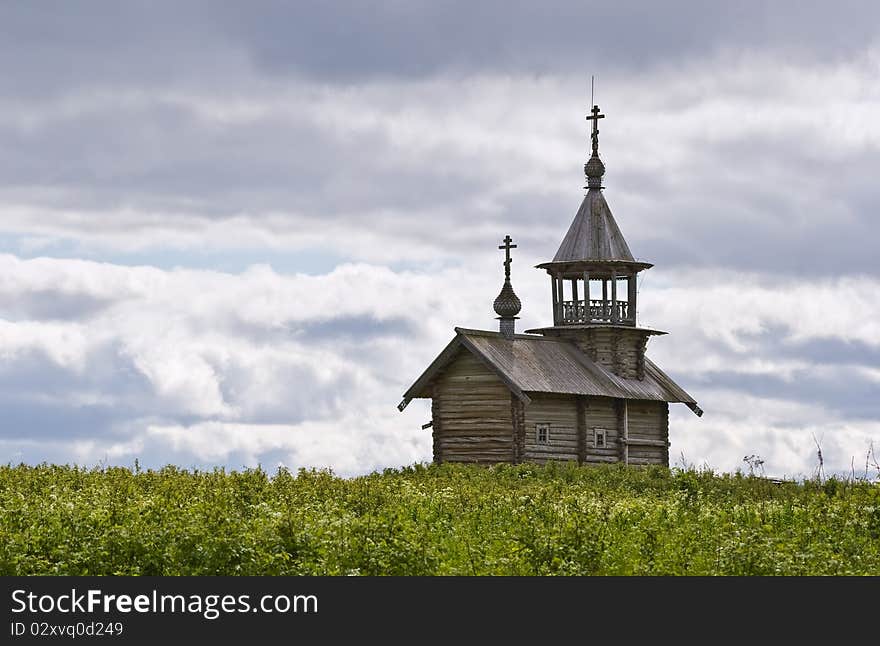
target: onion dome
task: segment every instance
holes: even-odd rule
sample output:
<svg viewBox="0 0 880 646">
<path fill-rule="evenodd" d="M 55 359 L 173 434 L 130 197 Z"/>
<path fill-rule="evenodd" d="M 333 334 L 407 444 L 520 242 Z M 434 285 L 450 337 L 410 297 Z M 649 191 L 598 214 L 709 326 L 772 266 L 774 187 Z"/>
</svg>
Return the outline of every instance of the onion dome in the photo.
<svg viewBox="0 0 880 646">
<path fill-rule="evenodd" d="M 584 171 L 587 178 L 587 188 L 602 188 L 601 184 L 605 171 L 605 166 L 597 154 L 594 154 L 584 166 Z"/>
<path fill-rule="evenodd" d="M 521 310 L 521 301 L 515 293 L 508 277 L 505 281 L 501 291 L 494 302 L 494 310 L 499 317 L 510 318 L 517 316 Z"/>
</svg>

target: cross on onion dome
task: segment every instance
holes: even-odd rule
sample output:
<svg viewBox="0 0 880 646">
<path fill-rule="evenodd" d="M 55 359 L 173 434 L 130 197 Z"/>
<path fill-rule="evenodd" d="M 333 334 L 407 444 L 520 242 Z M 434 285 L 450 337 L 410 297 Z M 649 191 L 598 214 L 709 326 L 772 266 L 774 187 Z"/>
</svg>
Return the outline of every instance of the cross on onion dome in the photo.
<svg viewBox="0 0 880 646">
<path fill-rule="evenodd" d="M 510 279 L 510 267 L 512 260 L 510 256 L 510 250 L 518 246 L 513 244 L 510 236 L 506 235 L 503 240 L 504 244 L 497 248 L 505 250 L 505 280 L 501 291 L 495 300 L 493 306 L 495 312 L 501 320 L 501 333 L 508 338 L 513 338 L 514 330 L 514 320 L 521 309 L 521 302 L 513 290 Z"/>
<path fill-rule="evenodd" d="M 505 250 L 505 262 L 503 263 L 505 267 L 505 278 L 509 280 L 510 276 L 510 266 L 512 262 L 510 254 L 510 250 L 518 246 L 512 243 L 512 238 L 507 234 L 503 240 L 504 244 L 497 248 Z"/>
</svg>

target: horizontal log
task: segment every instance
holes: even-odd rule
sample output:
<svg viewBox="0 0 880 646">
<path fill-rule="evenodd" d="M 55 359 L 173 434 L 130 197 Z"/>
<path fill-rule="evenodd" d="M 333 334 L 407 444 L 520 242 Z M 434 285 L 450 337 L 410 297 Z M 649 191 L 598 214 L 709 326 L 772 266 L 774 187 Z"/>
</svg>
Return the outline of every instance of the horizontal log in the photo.
<svg viewBox="0 0 880 646">
<path fill-rule="evenodd" d="M 550 423 L 550 437 L 561 437 L 568 438 L 573 440 L 577 440 L 578 433 L 575 429 L 556 426 Z M 525 424 L 526 434 L 530 433 L 534 436 L 537 431 L 537 424 Z"/>
<path fill-rule="evenodd" d="M 534 431 L 537 425 L 545 424 L 549 424 L 552 431 L 560 433 L 573 434 L 577 434 L 577 419 L 572 419 L 560 420 L 547 417 L 537 417 L 531 418 L 526 416 L 524 422 L 526 428 Z"/>
<path fill-rule="evenodd" d="M 487 408 L 479 407 L 448 407 L 450 408 L 441 407 L 440 412 L 448 419 L 511 419 L 509 404 L 506 413 L 502 408 L 498 407 Z"/>
<path fill-rule="evenodd" d="M 476 417 L 464 418 L 447 418 L 441 414 L 443 428 L 510 428 L 512 423 L 512 418 L 480 418 Z"/>
<path fill-rule="evenodd" d="M 551 424 L 549 436 L 551 441 L 557 439 L 564 441 L 577 441 L 578 433 L 567 430 L 554 428 Z M 536 429 L 533 425 L 532 427 L 526 426 L 526 434 L 532 436 L 533 442 L 536 435 Z"/>
<path fill-rule="evenodd" d="M 487 448 L 469 448 L 466 450 L 457 449 L 455 448 L 443 447 L 442 452 L 444 457 L 466 457 L 470 456 L 476 459 L 480 458 L 509 459 L 512 455 L 512 449 L 495 450 Z"/>
<path fill-rule="evenodd" d="M 588 412 L 586 416 L 586 424 L 588 428 L 598 427 L 603 428 L 616 428 L 618 423 L 618 419 L 617 415 L 599 416 L 593 415 Z"/>
<path fill-rule="evenodd" d="M 554 445 L 527 443 L 524 447 L 525 451 L 550 452 L 560 453 L 561 452 L 577 454 L 579 446 L 570 444 L 566 445 Z"/>
<path fill-rule="evenodd" d="M 617 456 L 605 456 L 588 454 L 583 461 L 586 463 L 614 463 L 620 461 Z"/>
<path fill-rule="evenodd" d="M 512 434 L 512 427 L 508 426 L 503 428 L 494 429 L 476 428 L 472 427 L 448 429 L 444 426 L 438 434 L 439 437 L 467 437 L 490 438 L 497 438 L 501 437 L 510 438 Z"/>
<path fill-rule="evenodd" d="M 661 456 L 656 459 L 635 458 L 631 457 L 628 461 L 628 464 L 637 466 L 658 465 L 665 465 L 665 461 Z"/>
<path fill-rule="evenodd" d="M 546 453 L 535 453 L 526 451 L 525 455 L 525 459 L 530 460 L 547 460 L 570 461 L 578 461 L 578 455 L 571 453 L 560 453 L 556 454 Z"/>
<path fill-rule="evenodd" d="M 525 424 L 533 428 L 537 424 L 549 424 L 559 430 L 564 430 L 567 432 L 575 432 L 578 426 L 576 417 L 568 417 L 563 418 L 544 415 L 525 415 L 524 420 Z"/>
<path fill-rule="evenodd" d="M 505 432 L 499 432 L 495 433 L 487 432 L 481 432 L 481 429 L 465 429 L 450 431 L 444 428 L 437 436 L 442 439 L 447 438 L 454 440 L 460 440 L 469 438 L 473 438 L 482 441 L 493 442 L 501 440 L 507 441 L 511 441 L 512 435 L 512 430 L 509 426 Z"/>
<path fill-rule="evenodd" d="M 547 464 L 553 462 L 557 463 L 564 462 L 577 462 L 576 459 L 560 459 L 556 458 L 550 459 L 535 458 L 529 457 L 524 459 L 524 462 L 541 465 Z"/>
<path fill-rule="evenodd" d="M 445 425 L 438 434 L 438 437 L 460 438 L 466 437 L 483 438 L 494 441 L 495 438 L 510 438 L 512 435 L 512 428 L 509 424 L 507 427 L 491 428 L 487 429 L 485 428 L 467 427 L 447 429 Z"/>
<path fill-rule="evenodd" d="M 534 438 L 527 437 L 526 440 L 525 445 L 531 447 L 538 447 L 545 446 L 567 448 L 577 448 L 579 444 L 576 439 L 570 440 L 564 440 L 553 437 L 550 438 L 549 442 L 541 443 L 536 442 Z"/>
<path fill-rule="evenodd" d="M 659 453 L 654 454 L 641 454 L 629 455 L 630 462 L 637 464 L 643 462 L 647 464 L 666 463 L 666 458 L 665 454 Z"/>
<path fill-rule="evenodd" d="M 512 440 L 507 440 L 487 438 L 447 437 L 441 437 L 439 440 L 440 445 L 447 448 L 460 447 L 472 447 L 477 448 L 482 447 L 491 448 L 504 448 L 512 446 Z"/>
<path fill-rule="evenodd" d="M 608 456 L 615 456 L 619 455 L 620 450 L 616 447 L 597 448 L 590 446 L 586 447 L 587 455 Z"/>
<path fill-rule="evenodd" d="M 630 446 L 643 446 L 666 447 L 670 443 L 664 440 L 644 439 L 630 437 L 627 439 L 621 438 L 619 441 Z"/>
<path fill-rule="evenodd" d="M 489 408 L 496 410 L 501 410 L 503 406 L 504 398 L 501 394 L 475 398 L 469 398 L 463 395 L 458 397 L 454 395 L 448 398 L 439 399 L 438 403 L 442 408 L 451 410 L 462 409 L 460 410 Z M 509 404 L 509 393 L 508 396 L 508 406 Z"/>
<path fill-rule="evenodd" d="M 485 408 L 492 408 L 500 410 L 503 407 L 504 397 L 501 393 L 497 395 L 476 397 L 469 398 L 465 396 L 453 396 L 449 399 L 445 398 L 439 400 L 439 404 L 442 408 L 451 409 Z M 509 404 L 509 393 L 508 396 L 508 406 Z"/>
<path fill-rule="evenodd" d="M 463 464 L 494 465 L 495 464 L 509 463 L 512 458 L 505 458 L 501 459 L 497 458 L 448 458 L 444 456 L 440 461 L 445 462 Z"/>
<path fill-rule="evenodd" d="M 525 446 L 526 450 L 532 451 L 561 452 L 568 452 L 577 453 L 578 448 L 578 444 L 543 444 L 527 443 Z"/>
<path fill-rule="evenodd" d="M 634 435 L 630 434 L 629 439 L 634 440 L 646 440 L 652 442 L 666 442 L 666 436 L 652 435 L 648 436 L 642 435 Z"/>
<path fill-rule="evenodd" d="M 442 423 L 444 428 L 451 428 L 454 426 L 466 427 L 470 426 L 487 427 L 495 426 L 500 427 L 510 427 L 512 418 L 508 416 L 507 418 L 499 417 L 447 417 L 441 413 Z"/>
<path fill-rule="evenodd" d="M 578 433 L 567 430 L 554 428 L 551 424 L 549 436 L 551 440 L 558 439 L 564 441 L 577 441 Z M 537 433 L 535 425 L 525 425 L 526 437 L 531 436 L 533 442 Z"/>
</svg>

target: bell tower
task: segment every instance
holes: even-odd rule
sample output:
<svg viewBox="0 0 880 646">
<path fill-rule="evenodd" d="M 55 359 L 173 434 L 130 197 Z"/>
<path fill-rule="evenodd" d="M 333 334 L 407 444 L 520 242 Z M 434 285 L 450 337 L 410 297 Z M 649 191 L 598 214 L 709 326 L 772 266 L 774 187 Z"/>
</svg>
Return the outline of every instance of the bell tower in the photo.
<svg viewBox="0 0 880 646">
<path fill-rule="evenodd" d="M 650 336 L 666 333 L 637 326 L 637 275 L 653 265 L 635 260 L 605 200 L 602 183 L 606 167 L 599 156 L 598 121 L 606 117 L 595 104 L 586 120 L 592 122 L 592 154 L 584 168 L 587 181 L 586 195 L 552 261 L 536 265 L 550 274 L 553 326 L 527 331 L 550 337 L 560 337 L 574 342 L 593 360 L 623 378 L 643 380 L 645 372 L 645 349 Z"/>
</svg>

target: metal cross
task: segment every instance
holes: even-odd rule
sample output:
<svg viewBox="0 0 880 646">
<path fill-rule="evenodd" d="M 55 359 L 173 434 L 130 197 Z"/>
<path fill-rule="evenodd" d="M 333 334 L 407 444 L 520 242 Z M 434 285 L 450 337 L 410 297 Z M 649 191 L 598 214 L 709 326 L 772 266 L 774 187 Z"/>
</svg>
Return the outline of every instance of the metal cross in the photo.
<svg viewBox="0 0 880 646">
<path fill-rule="evenodd" d="M 510 265 L 512 261 L 510 255 L 510 250 L 518 246 L 511 244 L 512 238 L 507 234 L 503 240 L 504 245 L 497 247 L 500 249 L 504 249 L 506 256 L 504 264 L 505 268 L 505 275 L 506 279 L 510 279 Z"/>
<path fill-rule="evenodd" d="M 605 115 L 599 114 L 600 110 L 598 106 L 594 105 L 591 111 L 592 115 L 586 117 L 586 120 L 593 121 L 592 132 L 592 151 L 594 154 L 598 154 L 598 119 L 605 118 Z"/>
</svg>

